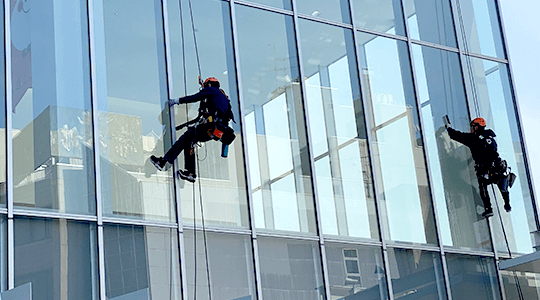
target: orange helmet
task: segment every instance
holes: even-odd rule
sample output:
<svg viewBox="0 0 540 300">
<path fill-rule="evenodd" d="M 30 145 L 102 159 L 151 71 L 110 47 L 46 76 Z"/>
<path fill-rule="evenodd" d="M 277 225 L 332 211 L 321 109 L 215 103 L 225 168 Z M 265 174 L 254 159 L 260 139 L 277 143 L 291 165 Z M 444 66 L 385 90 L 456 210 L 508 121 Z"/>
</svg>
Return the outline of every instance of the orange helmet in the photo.
<svg viewBox="0 0 540 300">
<path fill-rule="evenodd" d="M 220 88 L 220 84 L 218 80 L 214 77 L 210 77 L 208 78 L 204 81 L 203 86 L 205 87 L 209 86 L 210 83 L 216 83 L 218 88 L 219 86 Z"/>
<path fill-rule="evenodd" d="M 473 119 L 470 124 L 471 126 L 475 126 L 486 127 L 486 122 L 483 118 L 479 117 L 474 119 Z"/>
</svg>

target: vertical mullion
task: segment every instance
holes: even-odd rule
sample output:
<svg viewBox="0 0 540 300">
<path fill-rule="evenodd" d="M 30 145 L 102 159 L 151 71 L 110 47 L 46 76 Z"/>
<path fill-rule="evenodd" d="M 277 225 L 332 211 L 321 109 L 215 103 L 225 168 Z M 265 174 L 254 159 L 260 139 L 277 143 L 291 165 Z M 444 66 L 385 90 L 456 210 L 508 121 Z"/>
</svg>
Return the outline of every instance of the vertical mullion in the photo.
<svg viewBox="0 0 540 300">
<path fill-rule="evenodd" d="M 88 35 L 89 45 L 89 54 L 91 94 L 91 105 L 93 148 L 94 170 L 96 208 L 97 218 L 97 238 L 98 260 L 99 291 L 100 299 L 106 299 L 105 257 L 104 248 L 103 223 L 102 198 L 101 187 L 101 172 L 100 151 L 98 122 L 97 89 L 97 76 L 95 62 L 96 62 L 95 49 L 95 34 L 93 0 L 87 0 Z"/>
<path fill-rule="evenodd" d="M 186 259 L 184 238 L 183 229 L 183 221 L 181 207 L 181 195 L 179 185 L 179 180 L 176 175 L 176 170 L 178 170 L 178 162 L 175 160 L 173 164 L 173 181 L 175 202 L 176 206 L 177 240 L 179 252 L 180 278 L 181 291 L 182 299 L 188 299 L 188 291 Z M 165 72 L 167 88 L 167 99 L 171 99 L 173 86 L 171 49 L 170 34 L 168 18 L 168 5 L 167 0 L 162 0 L 162 16 L 164 40 L 164 44 Z M 175 118 L 175 112 L 174 107 L 169 107 L 168 100 L 164 105 L 168 106 L 169 123 L 169 127 L 171 139 L 171 145 L 176 141 Z M 182 9 L 178 13 L 183 14 Z M 171 248 L 171 255 L 174 255 Z"/>
<path fill-rule="evenodd" d="M 445 282 L 447 296 L 449 300 L 452 300 L 452 298 L 448 273 L 443 242 L 441 237 L 440 222 L 438 215 L 437 203 L 434 198 L 435 193 L 433 185 L 431 181 L 432 176 L 431 171 L 431 166 L 427 151 L 427 147 L 423 119 L 423 113 L 421 107 L 418 84 L 418 80 L 416 74 L 412 43 L 412 40 L 410 34 L 407 14 L 405 10 L 405 0 L 401 0 L 402 11 L 403 15 L 405 32 L 406 33 L 409 55 L 411 71 L 418 115 L 418 120 L 420 127 L 420 133 L 423 145 L 422 149 L 423 149 L 424 164 L 426 168 L 427 182 L 430 193 L 430 198 L 433 210 L 434 222 L 437 235 L 437 239 L 438 243 Z M 443 49 L 438 51 L 444 51 Z"/>
<path fill-rule="evenodd" d="M 296 0 L 292 0 L 293 19 L 293 23 L 295 34 L 295 39 L 296 43 L 301 91 L 303 102 L 303 114 L 305 122 L 305 131 L 307 139 L 307 146 L 312 183 L 312 188 L 318 236 L 319 236 L 319 243 L 323 281 L 325 291 L 326 299 L 331 299 L 328 269 L 326 255 L 322 223 L 320 212 L 319 198 L 317 186 L 317 181 L 315 173 L 315 168 L 312 144 L 312 139 L 310 131 L 310 123 L 308 113 L 307 114 L 308 108 L 306 88 L 303 66 L 302 50 L 301 46 L 298 22 L 298 16 Z"/>
<path fill-rule="evenodd" d="M 371 149 L 371 143 L 374 139 L 371 130 L 368 129 L 367 118 L 364 118 L 365 121 L 364 126 L 366 131 L 367 139 L 366 147 L 367 147 L 370 164 L 369 165 L 371 176 L 373 183 L 373 194 L 377 218 L 378 227 L 381 243 L 382 252 L 387 289 L 389 300 L 394 300 L 393 289 L 391 282 L 391 278 L 389 261 L 386 238 L 383 225 L 383 218 L 382 213 L 378 199 L 377 192 L 379 189 L 377 181 L 375 178 L 375 173 L 373 169 L 373 164 L 376 160 Z M 365 87 L 363 81 L 360 63 L 360 54 L 357 43 L 357 33 L 354 12 L 353 0 L 349 0 L 349 4 L 351 16 L 351 20 L 353 29 L 353 39 L 356 59 L 357 61 L 357 67 L 359 82 L 361 93 L 361 99 L 364 116 L 371 113 L 371 110 L 369 110 L 364 95 Z"/>
<path fill-rule="evenodd" d="M 7 266 L 8 270 L 7 275 L 8 290 L 14 288 L 14 241 L 13 218 L 13 208 L 14 204 L 13 193 L 13 160 L 12 121 L 12 87 L 11 64 L 11 20 L 10 5 L 11 1 L 7 0 L 4 0 L 4 27 L 5 73 L 6 125 L 6 168 L 7 188 L 6 192 L 8 215 L 8 228 L 7 237 L 8 241 L 7 250 Z"/>
<path fill-rule="evenodd" d="M 241 75 L 241 71 L 239 59 L 237 28 L 236 19 L 235 0 L 229 0 L 230 12 L 234 60 L 236 70 L 237 92 L 239 104 L 239 118 L 242 143 L 242 148 L 244 159 L 244 165 L 246 185 L 246 193 L 249 219 L 251 230 L 252 254 L 254 264 L 255 284 L 255 299 L 262 300 L 262 288 L 259 253 L 253 201 L 251 191 L 252 191 L 251 174 L 249 155 L 247 148 L 247 130 L 245 126 L 244 102 Z"/>
</svg>

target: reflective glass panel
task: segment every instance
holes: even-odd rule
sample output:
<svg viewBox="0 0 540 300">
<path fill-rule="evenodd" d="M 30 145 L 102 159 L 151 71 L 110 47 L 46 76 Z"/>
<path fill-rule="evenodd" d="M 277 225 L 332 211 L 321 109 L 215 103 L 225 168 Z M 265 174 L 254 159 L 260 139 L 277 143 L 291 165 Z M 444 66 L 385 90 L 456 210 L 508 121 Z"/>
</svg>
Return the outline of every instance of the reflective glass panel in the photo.
<svg viewBox="0 0 540 300">
<path fill-rule="evenodd" d="M 408 47 L 405 42 L 366 34 L 358 34 L 357 39 L 361 62 L 364 100 L 370 110 L 366 113 L 368 129 L 372 133 L 371 149 L 374 158 L 373 167 L 377 183 L 377 193 L 381 206 L 383 228 L 386 232 L 386 238 L 393 241 L 436 244 L 437 240 L 435 231 L 433 211 L 427 178 L 421 133 L 409 59 Z"/>
<path fill-rule="evenodd" d="M 165 228 L 147 227 L 131 225 L 104 225 L 104 246 L 105 264 L 106 296 L 110 299 L 149 299 L 181 299 L 179 260 L 177 232 L 176 228 Z"/>
<path fill-rule="evenodd" d="M 355 22 L 355 26 L 362 28 L 380 32 L 405 36 L 405 31 L 401 0 L 380 0 L 376 1 L 370 0 L 352 0 Z"/>
<path fill-rule="evenodd" d="M 298 12 L 303 14 L 310 15 L 316 17 L 349 24 L 351 23 L 349 4 L 349 0 L 330 0 L 332 1 L 324 0 L 297 0 L 296 3 Z"/>
<path fill-rule="evenodd" d="M 7 203 L 6 198 L 6 178 L 7 174 L 6 163 L 6 120 L 6 113 L 7 111 L 5 107 L 6 105 L 5 96 L 1 97 L 3 98 L 2 105 L 0 111 L 0 137 L 1 141 L 4 141 L 0 147 L 0 206 L 5 207 Z M 5 83 L 5 60 L 0 61 L 0 80 Z M 0 95 L 6 95 L 5 84 L 0 84 Z M 4 23 L 0 24 L 0 29 L 1 31 L 0 36 L 4 41 Z M 0 55 L 5 58 L 5 52 L 4 47 L 0 47 Z M 4 9 L 3 6 L 0 10 L 0 17 L 4 18 Z M 16 50 L 11 49 L 12 53 Z"/>
<path fill-rule="evenodd" d="M 8 270 L 7 263 L 8 265 L 7 256 L 8 241 L 7 236 L 7 219 L 5 214 L 0 217 L 0 291 L 3 292 L 8 289 L 7 282 L 8 284 L 7 273 L 7 268 Z"/>
<path fill-rule="evenodd" d="M 97 254 L 97 232 L 95 224 L 91 224 L 60 219 L 53 220 L 49 219 L 17 218 L 14 222 L 15 286 L 31 283 L 32 293 L 35 299 L 51 300 L 56 299 L 70 299 L 93 300 L 99 299 L 99 282 Z"/>
<path fill-rule="evenodd" d="M 256 220 L 257 226 L 263 225 L 262 229 L 296 231 L 315 233 L 316 229 L 312 191 L 309 159 L 307 147 L 303 107 L 300 88 L 298 65 L 292 17 L 242 6 L 238 6 L 236 11 L 238 32 L 239 56 L 244 102 L 244 112 L 246 121 L 247 147 L 253 193 L 261 191 L 261 201 L 255 202 L 255 210 L 261 212 L 263 219 Z"/>
<path fill-rule="evenodd" d="M 450 0 L 405 0 L 404 4 L 407 18 L 409 33 L 410 37 L 414 39 L 435 43 L 453 47 L 457 47 L 455 31 L 450 4 Z"/>
<path fill-rule="evenodd" d="M 9 108 L 13 113 L 13 164 L 14 206 L 50 210 L 57 212 L 85 214 L 95 214 L 95 200 L 91 102 L 90 97 L 90 87 L 89 54 L 86 1 L 61 0 L 57 1 L 19 1 L 11 0 L 11 33 L 12 95 L 13 107 Z"/>
<path fill-rule="evenodd" d="M 356 54 L 351 30 L 300 19 L 299 23 L 306 88 L 307 110 L 310 121 L 310 131 L 313 141 L 313 149 L 315 160 L 315 171 L 324 233 L 375 239 L 379 239 L 367 145 L 363 108 L 360 95 Z"/>
<path fill-rule="evenodd" d="M 487 224 L 480 214 L 484 211 L 483 204 L 479 194 L 478 185 L 470 152 L 467 147 L 450 139 L 444 127 L 443 116 L 448 115 L 453 128 L 459 130 L 467 130 L 469 123 L 467 104 L 458 54 L 423 46 L 413 45 L 413 55 L 422 113 L 427 155 L 431 169 L 433 197 L 437 205 L 441 237 L 444 245 L 451 246 L 492 250 L 489 231 Z"/>
<path fill-rule="evenodd" d="M 121 1 L 104 1 L 94 1 L 95 46 L 97 82 L 98 122 L 100 145 L 100 171 L 104 216 L 110 216 L 149 219 L 163 221 L 176 221 L 173 196 L 172 171 L 168 164 L 164 171 L 158 171 L 149 160 L 150 155 L 163 156 L 164 150 L 170 147 L 169 123 L 165 74 L 161 6 L 161 1 L 139 1 L 126 3 Z"/>
<path fill-rule="evenodd" d="M 390 271 L 394 295 L 394 299 L 406 298 L 415 299 L 447 299 L 442 266 L 441 258 L 439 253 L 421 250 L 413 250 L 393 248 L 388 248 L 388 255 Z"/>
<path fill-rule="evenodd" d="M 332 243 L 325 243 L 326 256 L 328 268 L 330 289 L 331 296 L 333 300 L 344 299 L 388 299 L 387 284 L 384 269 L 384 264 L 380 247 L 359 246 L 353 245 L 344 245 Z"/>
<path fill-rule="evenodd" d="M 258 3 L 261 4 L 265 5 L 279 8 L 288 10 L 292 10 L 292 7 L 291 0 L 250 0 L 250 2 Z"/>
<path fill-rule="evenodd" d="M 504 289 L 506 297 L 506 299 L 513 299 L 534 300 L 540 298 L 540 274 L 531 273 L 525 272 L 513 272 L 501 270 L 502 280 L 504 285 Z M 521 295 L 524 298 L 520 298 Z"/>
<path fill-rule="evenodd" d="M 245 227 L 249 226 L 242 143 L 236 81 L 236 71 L 233 50 L 229 3 L 225 1 L 211 0 L 192 1 L 192 7 L 199 58 L 201 63 L 201 71 L 204 77 L 214 77 L 218 79 L 223 90 L 229 95 L 236 123 L 231 121 L 229 125 L 235 130 L 236 139 L 229 147 L 228 158 L 221 158 L 221 143 L 213 141 L 205 143 L 198 150 L 199 159 L 197 176 L 201 179 L 203 197 L 205 205 L 205 223 L 220 226 L 238 226 Z M 186 95 L 186 87 L 184 87 L 184 67 L 182 49 L 182 35 L 181 28 L 184 27 L 186 76 L 187 82 L 187 94 L 193 94 L 199 91 L 197 80 L 198 72 L 196 55 L 188 3 L 182 3 L 183 19 L 183 27 L 181 23 L 179 1 L 171 0 L 168 2 L 169 22 L 169 30 L 171 41 L 171 45 L 173 89 L 173 97 L 178 98 Z M 192 185 L 182 181 L 180 187 L 182 203 L 183 221 L 193 223 L 193 202 Z M 199 103 L 195 103 L 188 106 L 184 105 L 175 106 L 175 117 L 177 125 L 197 117 L 198 113 Z M 178 158 L 178 166 L 183 170 L 184 162 L 183 152 Z M 177 132 L 177 138 L 184 133 L 185 129 Z M 196 219 L 200 223 L 200 216 Z"/>
<path fill-rule="evenodd" d="M 472 256 L 446 253 L 447 266 L 451 292 L 453 299 L 467 299 L 490 300 L 497 300 L 501 298 L 494 261 L 493 258 Z"/>
<path fill-rule="evenodd" d="M 196 299 L 204 300 L 209 299 L 208 284 L 206 263 L 206 254 L 208 254 L 208 265 L 210 276 L 212 299 L 255 299 L 255 293 L 254 276 L 251 239 L 249 235 L 245 236 L 228 234 L 206 233 L 206 251 L 204 237 L 201 231 L 196 232 L 196 248 L 194 248 L 194 235 L 192 230 L 185 231 L 184 240 L 186 255 L 186 261 L 187 277 L 189 292 L 189 299 L 193 299 L 196 292 Z M 195 269 L 196 267 L 197 285 L 196 291 L 194 288 L 195 280 Z M 196 249 L 196 262 L 193 254 Z"/>
<path fill-rule="evenodd" d="M 458 22 L 460 30 L 464 30 L 466 37 L 465 51 L 487 55 L 502 58 L 506 57 L 503 46 L 501 30 L 496 5 L 496 0 L 459 0 L 460 6 L 458 10 Z M 463 32 L 460 31 L 460 38 L 463 39 Z M 459 18 L 460 12 L 462 16 Z"/>
<path fill-rule="evenodd" d="M 476 92 L 469 96 L 471 107 L 478 106 L 478 110 L 472 110 L 475 116 L 481 116 L 487 121 L 487 128 L 492 129 L 496 134 L 496 140 L 500 157 L 505 160 L 517 176 L 515 183 L 509 190 L 512 209 L 511 213 L 506 213 L 503 207 L 504 203 L 497 186 L 493 185 L 488 188 L 495 214 L 500 214 L 503 221 L 506 235 L 512 253 L 529 253 L 533 252 L 534 237 L 531 233 L 536 231 L 531 194 L 528 184 L 528 180 L 524 163 L 523 151 L 519 134 L 507 65 L 470 57 L 474 77 L 466 77 L 471 91 Z M 505 239 L 498 216 L 493 223 L 495 243 L 498 250 L 502 252 L 508 252 Z M 471 87 L 471 79 L 475 85 Z"/>
<path fill-rule="evenodd" d="M 322 277 L 319 246 L 317 242 L 295 240 L 289 239 L 265 238 L 260 237 L 258 240 L 259 256 L 263 299 L 312 299 L 322 300 L 326 299 Z"/>
</svg>

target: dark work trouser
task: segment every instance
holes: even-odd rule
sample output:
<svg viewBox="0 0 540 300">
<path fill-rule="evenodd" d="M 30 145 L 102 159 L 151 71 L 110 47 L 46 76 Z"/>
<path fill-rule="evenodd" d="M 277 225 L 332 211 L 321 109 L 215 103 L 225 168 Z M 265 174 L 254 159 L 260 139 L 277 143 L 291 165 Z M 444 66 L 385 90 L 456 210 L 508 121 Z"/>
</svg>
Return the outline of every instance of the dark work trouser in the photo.
<svg viewBox="0 0 540 300">
<path fill-rule="evenodd" d="M 505 204 L 509 204 L 509 192 L 508 190 L 509 186 L 508 177 L 503 175 L 493 176 L 486 179 L 484 176 L 477 174 L 479 186 L 480 194 L 482 200 L 484 204 L 485 209 L 491 208 L 491 204 L 488 192 L 488 186 L 492 184 L 497 184 L 503 198 Z"/>
<path fill-rule="evenodd" d="M 167 161 L 172 164 L 179 154 L 183 151 L 185 160 L 184 163 L 185 168 L 189 173 L 195 174 L 195 154 L 192 150 L 195 143 L 200 142 L 205 142 L 211 139 L 207 132 L 209 128 L 214 128 L 215 125 L 211 123 L 207 123 L 187 128 L 189 129 L 176 141 L 168 152 L 163 156 Z"/>
</svg>

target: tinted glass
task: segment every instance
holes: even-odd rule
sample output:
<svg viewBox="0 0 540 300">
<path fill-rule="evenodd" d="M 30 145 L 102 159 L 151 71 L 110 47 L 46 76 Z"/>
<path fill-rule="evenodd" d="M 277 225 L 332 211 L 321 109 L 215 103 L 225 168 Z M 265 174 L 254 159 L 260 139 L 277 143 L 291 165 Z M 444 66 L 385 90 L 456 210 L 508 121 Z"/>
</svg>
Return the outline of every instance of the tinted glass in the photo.
<svg viewBox="0 0 540 300">
<path fill-rule="evenodd" d="M 99 299 L 97 260 L 97 233 L 95 225 L 79 222 L 68 221 L 64 219 L 56 220 L 34 219 L 19 218 L 14 220 L 15 277 L 15 287 L 31 282 L 33 297 L 46 300 L 61 299 L 72 299 L 95 300 Z"/>
<path fill-rule="evenodd" d="M 0 206 L 5 207 L 7 202 L 6 201 L 6 178 L 7 174 L 6 165 L 6 146 L 5 142 L 0 147 L 0 152 L 4 158 L 0 160 Z M 5 96 L 1 98 L 3 103 L 0 110 L 0 137 L 3 141 L 6 141 L 6 113 L 7 111 L 5 107 Z M 5 60 L 0 61 L 0 80 L 5 83 Z M 6 94 L 5 88 L 5 84 L 0 84 L 0 92 L 2 96 Z M 1 34 L 0 32 L 0 36 L 4 41 L 4 22 L 0 26 Z M 5 58 L 5 52 L 4 47 L 0 47 L 0 55 Z M 4 19 L 4 9 L 3 6 L 0 10 L 0 16 Z M 12 48 L 12 54 L 14 51 Z"/>
<path fill-rule="evenodd" d="M 388 253 L 394 296 L 394 300 L 405 296 L 418 299 L 447 299 L 441 259 L 439 253 L 420 250 L 409 250 L 405 249 L 389 248 Z M 411 295 L 418 295 L 417 297 Z"/>
<path fill-rule="evenodd" d="M 205 254 L 205 245 L 203 233 L 199 231 L 196 236 L 196 262 L 194 259 L 194 236 L 193 231 L 186 231 L 184 237 L 184 241 L 186 252 L 186 261 L 187 276 L 189 291 L 189 299 L 193 299 L 195 291 L 198 299 L 209 299 L 206 260 L 206 253 L 208 254 L 208 264 L 210 276 L 212 299 L 254 299 L 255 295 L 254 276 L 251 240 L 250 236 L 245 236 L 226 234 L 206 233 L 206 244 L 207 246 Z M 197 277 L 197 286 L 196 291 L 194 290 L 195 266 Z"/>
<path fill-rule="evenodd" d="M 531 195 L 524 163 L 523 152 L 519 135 L 514 104 L 509 79 L 508 69 L 506 65 L 480 59 L 471 58 L 471 65 L 473 69 L 474 77 L 467 77 L 467 82 L 475 94 L 469 96 L 473 106 L 478 106 L 478 111 L 472 111 L 486 120 L 488 128 L 492 129 L 496 134 L 496 140 L 500 157 L 505 160 L 517 176 L 515 183 L 509 190 L 512 209 L 511 213 L 506 213 L 503 207 L 504 203 L 498 189 L 495 185 L 488 187 L 492 205 L 497 202 L 498 208 L 494 206 L 494 213 L 500 213 L 503 221 L 511 252 L 528 253 L 533 252 L 534 235 L 530 233 L 536 231 Z M 498 216 L 493 223 L 495 242 L 498 250 L 502 252 L 508 252 L 505 239 Z M 474 85 L 474 91 L 470 85 L 472 81 Z"/>
<path fill-rule="evenodd" d="M 355 23 L 356 27 L 392 34 L 395 34 L 405 36 L 405 31 L 402 8 L 401 1 L 399 0 L 381 0 L 377 1 L 367 0 L 351 0 L 353 4 Z"/>
<path fill-rule="evenodd" d="M 407 18 L 409 33 L 411 38 L 424 41 L 440 44 L 452 47 L 457 47 L 455 32 L 450 4 L 450 0 L 405 0 L 404 4 Z"/>
<path fill-rule="evenodd" d="M 8 290 L 7 281 L 7 251 L 8 246 L 7 233 L 7 219 L 5 215 L 0 216 L 0 289 L 2 292 Z"/>
<path fill-rule="evenodd" d="M 104 225 L 104 241 L 106 296 L 110 299 L 117 297 L 121 299 L 180 299 L 181 295 L 180 288 L 177 229 L 122 225 Z"/>
<path fill-rule="evenodd" d="M 165 171 L 158 171 L 149 160 L 150 155 L 162 156 L 170 144 L 166 82 L 165 77 L 161 6 L 161 1 L 131 1 L 128 6 L 124 2 L 114 1 L 94 1 L 94 12 L 97 84 L 98 120 L 100 143 L 100 157 L 103 212 L 104 216 L 130 217 L 166 221 L 175 221 L 175 211 L 172 193 L 172 171 L 168 164 Z"/>
<path fill-rule="evenodd" d="M 56 2 L 36 2 L 11 0 L 11 37 L 12 91 L 13 107 L 7 108 L 13 112 L 13 165 L 14 205 L 18 206 L 62 212 L 84 214 L 95 214 L 94 174 L 91 103 L 90 99 L 89 58 L 86 1 L 63 0 Z"/>
<path fill-rule="evenodd" d="M 458 18 L 460 31 L 463 30 L 466 37 L 465 51 L 487 55 L 502 58 L 506 57 L 503 46 L 501 31 L 495 0 L 459 0 L 460 6 L 458 10 Z M 461 39 L 463 39 L 463 32 L 460 32 Z M 459 18 L 459 13 L 461 13 L 461 18 Z"/>
<path fill-rule="evenodd" d="M 322 278 L 319 247 L 316 242 L 300 241 L 290 239 L 260 238 L 258 239 L 262 292 L 263 299 L 326 299 L 324 289 Z"/>
<path fill-rule="evenodd" d="M 325 249 L 329 275 L 330 291 L 333 299 L 388 299 L 387 285 L 381 250 L 379 247 L 375 247 L 348 245 L 343 245 L 331 243 L 326 243 Z"/>
<path fill-rule="evenodd" d="M 324 234 L 330 234 L 379 239 L 367 145 L 366 130 L 358 80 L 358 71 L 352 31 L 332 26 L 300 19 L 299 24 L 302 47 L 303 66 L 306 78 L 306 90 L 307 106 L 315 160 L 315 170 Z"/>
<path fill-rule="evenodd" d="M 292 9 L 291 0 L 252 0 L 249 2 L 252 2 L 274 7 L 283 9 L 290 10 Z"/>
<path fill-rule="evenodd" d="M 238 31 L 239 57 L 242 80 L 247 137 L 247 146 L 253 195 L 261 190 L 260 201 L 256 201 L 254 209 L 263 215 L 256 214 L 256 224 L 264 229 L 309 232 L 315 233 L 316 229 L 313 207 L 313 201 L 303 108 L 300 87 L 298 65 L 292 17 L 264 11 L 257 9 L 238 6 L 236 11 Z"/>
<path fill-rule="evenodd" d="M 213 141 L 208 142 L 198 149 L 199 161 L 197 175 L 201 180 L 204 203 L 208 205 L 205 209 L 205 223 L 221 226 L 238 226 L 247 227 L 249 222 L 248 217 L 242 143 L 240 125 L 240 119 L 236 81 L 236 71 L 233 52 L 229 2 L 210 0 L 192 1 L 192 9 L 199 57 L 201 64 L 201 71 L 204 77 L 214 77 L 218 79 L 223 90 L 229 95 L 235 120 L 229 124 L 235 131 L 236 139 L 229 147 L 228 159 L 221 158 L 221 143 Z M 183 58 L 179 0 L 169 0 L 168 4 L 169 18 L 169 30 L 171 41 L 173 92 L 175 98 L 185 96 Z M 185 61 L 187 81 L 187 91 L 190 95 L 199 91 L 199 85 L 197 84 L 198 68 L 188 3 L 182 3 L 184 36 Z M 191 184 L 185 185 L 182 181 L 181 190 L 183 221 L 193 223 L 193 197 Z M 188 106 L 184 105 L 175 106 L 177 125 L 198 117 L 199 102 Z M 178 167 L 183 169 L 184 163 L 184 154 L 178 156 Z M 177 137 L 184 133 L 185 129 L 177 132 Z"/>
<path fill-rule="evenodd" d="M 395 241 L 437 244 L 433 216 L 433 212 L 427 179 L 421 133 L 419 129 L 418 113 L 412 81 L 412 76 L 407 43 L 367 34 L 358 34 L 358 46 L 361 54 L 362 80 L 364 84 L 364 98 L 370 111 L 366 112 L 368 128 L 372 134 L 371 148 L 374 159 L 374 171 L 378 185 L 377 195 L 381 205 L 383 218 L 382 223 L 388 239 Z"/>
<path fill-rule="evenodd" d="M 493 259 L 488 257 L 480 257 L 447 253 L 446 256 L 449 280 L 451 285 L 450 287 L 453 299 L 467 299 L 490 300 L 496 300 L 501 299 L 495 266 Z"/>
<path fill-rule="evenodd" d="M 502 280 L 504 285 L 504 289 L 506 297 L 506 299 L 518 299 L 531 300 L 538 299 L 540 291 L 539 289 L 540 283 L 540 276 L 539 274 L 524 272 L 512 272 L 501 270 Z M 520 298 L 521 295 L 524 298 Z"/>
<path fill-rule="evenodd" d="M 332 1 L 324 0 L 297 0 L 296 3 L 298 12 L 300 13 L 334 21 L 351 24 L 349 4 L 349 0 L 330 0 Z"/>
<path fill-rule="evenodd" d="M 474 171 L 474 163 L 467 147 L 450 139 L 444 127 L 443 116 L 448 115 L 453 128 L 457 129 L 466 130 L 469 125 L 467 103 L 458 54 L 417 45 L 413 45 L 413 52 L 417 82 L 419 90 L 427 152 L 431 170 L 431 182 L 434 193 L 433 197 L 437 204 L 441 236 L 444 245 L 491 250 L 491 242 L 489 236 L 489 229 L 480 214 L 484 211 L 483 204 L 478 191 L 477 181 Z"/>
</svg>

